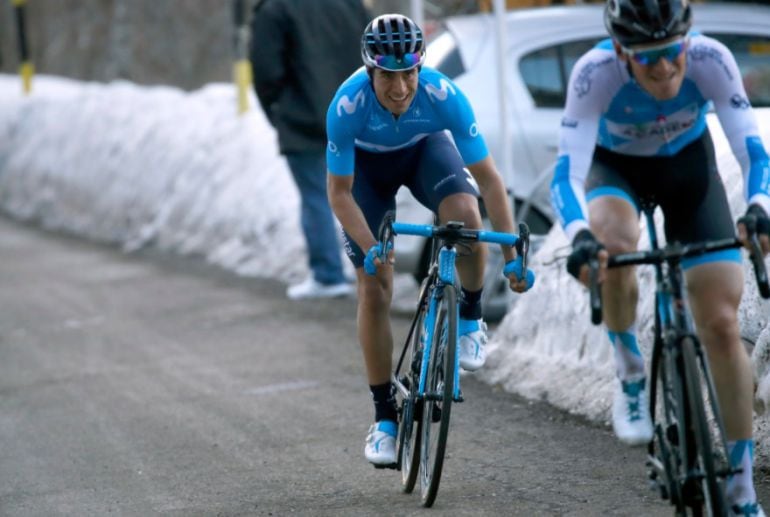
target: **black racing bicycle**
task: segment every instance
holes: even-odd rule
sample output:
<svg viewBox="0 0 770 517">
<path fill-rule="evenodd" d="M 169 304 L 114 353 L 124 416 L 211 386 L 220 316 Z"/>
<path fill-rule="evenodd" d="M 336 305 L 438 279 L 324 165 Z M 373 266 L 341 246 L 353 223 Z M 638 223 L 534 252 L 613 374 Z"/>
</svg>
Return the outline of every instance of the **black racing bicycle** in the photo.
<svg viewBox="0 0 770 517">
<path fill-rule="evenodd" d="M 705 352 L 696 334 L 686 301 L 681 264 L 683 259 L 700 256 L 706 253 L 741 247 L 742 242 L 735 238 L 688 244 L 672 243 L 659 248 L 653 215 L 655 206 L 645 206 L 644 211 L 652 249 L 610 256 L 608 264 L 610 268 L 646 264 L 654 266 L 656 280 L 654 338 L 652 354 L 649 407 L 654 429 L 653 440 L 649 443 L 647 464 L 651 486 L 675 507 L 677 515 L 728 515 L 724 489 L 727 477 L 739 471 L 730 468 L 726 445 L 726 438 L 715 389 Z M 770 288 L 754 225 L 747 224 L 751 246 L 750 256 L 761 295 L 765 298 L 770 297 Z M 590 275 L 591 321 L 597 325 L 602 319 L 601 296 L 597 282 L 598 260 L 589 261 Z"/>
<path fill-rule="evenodd" d="M 384 218 L 379 231 L 379 242 L 383 244 L 383 249 L 391 249 L 395 234 L 418 235 L 432 239 L 432 255 L 428 275 L 422 282 L 416 311 L 403 347 L 392 376 L 392 380 L 397 389 L 399 420 L 397 443 L 397 468 L 401 471 L 403 488 L 406 493 L 412 493 L 419 476 L 422 503 L 426 508 L 433 505 L 438 491 L 446 448 L 452 403 L 464 401 L 460 387 L 458 333 L 458 294 L 460 287 L 454 266 L 459 249 L 474 242 L 484 242 L 515 246 L 522 261 L 522 270 L 526 275 L 529 244 L 529 230 L 525 223 L 519 224 L 519 235 L 463 228 L 463 223 L 450 222 L 445 225 L 419 225 L 396 222 L 394 212 L 389 212 Z"/>
</svg>

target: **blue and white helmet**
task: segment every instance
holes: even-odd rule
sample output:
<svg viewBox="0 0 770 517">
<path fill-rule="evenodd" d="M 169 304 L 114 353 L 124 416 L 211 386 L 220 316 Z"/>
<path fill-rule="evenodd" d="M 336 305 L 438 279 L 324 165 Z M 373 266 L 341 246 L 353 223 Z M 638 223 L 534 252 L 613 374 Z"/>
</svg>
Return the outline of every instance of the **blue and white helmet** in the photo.
<svg viewBox="0 0 770 517">
<path fill-rule="evenodd" d="M 399 71 L 408 70 L 421 65 L 425 57 L 425 46 L 423 33 L 419 26 L 409 18 L 400 14 L 384 14 L 373 19 L 364 30 L 361 41 L 361 53 L 364 64 L 368 67 L 373 67 L 391 71 Z"/>
</svg>

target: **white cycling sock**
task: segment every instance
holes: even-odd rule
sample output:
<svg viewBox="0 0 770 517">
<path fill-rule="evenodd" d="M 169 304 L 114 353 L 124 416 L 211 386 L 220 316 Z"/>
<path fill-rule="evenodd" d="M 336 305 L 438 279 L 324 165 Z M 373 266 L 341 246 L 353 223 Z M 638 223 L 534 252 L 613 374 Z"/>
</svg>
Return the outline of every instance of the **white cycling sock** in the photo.
<svg viewBox="0 0 770 517">
<path fill-rule="evenodd" d="M 636 336 L 636 325 L 634 322 L 629 328 L 621 332 L 608 331 L 608 336 L 613 347 L 618 378 L 622 381 L 624 381 L 644 375 L 645 371 L 644 359 L 638 347 Z"/>
<path fill-rule="evenodd" d="M 748 503 L 752 504 L 756 502 L 756 493 L 754 488 L 752 471 L 753 465 L 753 451 L 754 447 L 753 440 L 746 440 L 728 441 L 727 445 L 730 462 L 731 467 L 738 467 L 742 468 L 743 472 L 728 477 L 727 484 L 727 497 L 729 505 L 735 505 L 742 506 Z"/>
</svg>

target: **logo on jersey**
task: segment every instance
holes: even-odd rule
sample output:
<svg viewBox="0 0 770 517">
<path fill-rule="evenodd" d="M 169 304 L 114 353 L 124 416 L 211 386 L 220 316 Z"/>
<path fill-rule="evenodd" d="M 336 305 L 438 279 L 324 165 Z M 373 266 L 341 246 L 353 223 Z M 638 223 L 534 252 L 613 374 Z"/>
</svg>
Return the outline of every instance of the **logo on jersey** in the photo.
<svg viewBox="0 0 770 517">
<path fill-rule="evenodd" d="M 562 118 L 561 122 L 561 126 L 567 128 L 574 129 L 578 127 L 578 121 L 573 119 L 569 119 L 565 117 L 566 118 Z"/>
<path fill-rule="evenodd" d="M 330 141 L 328 143 L 328 150 L 333 154 L 339 156 L 339 151 L 337 146 L 334 142 Z"/>
<path fill-rule="evenodd" d="M 475 122 L 470 125 L 469 130 L 469 134 L 470 136 L 475 138 L 479 133 L 478 127 L 476 122 Z"/>
<path fill-rule="evenodd" d="M 711 58 L 720 65 L 729 80 L 733 81 L 733 76 L 727 64 L 725 64 L 722 53 L 717 48 L 711 48 L 701 44 L 694 46 L 692 50 L 689 52 L 689 56 L 696 61 L 702 61 Z"/>
<path fill-rule="evenodd" d="M 652 155 L 657 153 L 662 143 L 669 143 L 680 137 L 693 128 L 698 122 L 700 114 L 697 103 L 693 103 L 673 113 L 656 115 L 654 119 L 643 122 L 639 121 L 631 123 L 614 122 L 607 119 L 607 127 L 612 142 L 608 145 L 613 150 L 621 152 L 632 147 L 634 152 L 643 155 Z"/>
<path fill-rule="evenodd" d="M 574 84 L 574 89 L 580 99 L 589 93 L 592 86 L 592 74 L 600 67 L 606 65 L 612 62 L 616 58 L 613 56 L 600 61 L 587 63 L 581 70 Z"/>
<path fill-rule="evenodd" d="M 739 94 L 735 94 L 730 98 L 730 102 L 731 106 L 735 109 L 740 109 L 744 110 L 750 108 L 750 104 L 749 100 L 745 97 Z"/>
<path fill-rule="evenodd" d="M 378 131 L 387 127 L 387 124 L 383 122 L 377 113 L 373 113 L 371 117 L 370 116 L 370 121 L 367 125 L 368 128 L 373 131 Z"/>
<path fill-rule="evenodd" d="M 425 85 L 425 89 L 430 98 L 442 101 L 446 100 L 450 91 L 452 95 L 456 95 L 456 91 L 450 82 L 446 79 L 442 78 L 439 82 L 440 86 L 440 89 L 433 85 L 429 83 Z"/>
<path fill-rule="evenodd" d="M 343 109 L 348 115 L 352 115 L 355 112 L 359 105 L 363 107 L 365 102 L 364 95 L 364 91 L 360 90 L 352 100 L 346 95 L 344 95 L 339 99 L 336 110 L 338 117 L 342 116 Z"/>
</svg>

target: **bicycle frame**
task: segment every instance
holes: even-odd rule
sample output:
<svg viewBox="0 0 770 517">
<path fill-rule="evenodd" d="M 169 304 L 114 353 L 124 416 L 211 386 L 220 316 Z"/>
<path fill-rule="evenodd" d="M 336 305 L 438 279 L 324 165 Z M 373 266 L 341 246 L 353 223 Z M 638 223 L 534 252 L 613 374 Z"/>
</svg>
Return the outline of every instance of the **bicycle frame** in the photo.
<svg viewBox="0 0 770 517">
<path fill-rule="evenodd" d="M 686 245 L 671 243 L 664 248 L 659 247 L 654 220 L 654 206 L 645 206 L 643 210 L 646 218 L 650 240 L 650 250 L 610 257 L 608 267 L 615 267 L 642 264 L 652 265 L 655 269 L 655 337 L 653 346 L 649 409 L 657 435 L 648 446 L 648 465 L 652 468 L 649 475 L 680 510 L 686 505 L 704 504 L 705 494 L 692 490 L 703 480 L 709 480 L 709 492 L 719 489 L 719 480 L 735 472 L 728 465 L 719 469 L 713 459 L 714 448 L 710 438 L 704 437 L 705 422 L 704 401 L 700 386 L 702 376 L 711 411 L 718 431 L 717 449 L 726 453 L 726 436 L 712 376 L 704 350 L 696 335 L 693 320 L 687 308 L 681 264 L 683 259 L 715 251 L 739 247 L 743 244 L 735 238 Z M 663 428 L 655 422 L 659 379 L 662 392 Z M 721 496 L 712 494 L 707 504 L 722 500 Z M 703 454 L 708 456 L 707 464 L 696 465 Z M 666 485 L 656 480 L 661 472 Z M 679 462 L 686 467 L 686 473 L 681 474 Z M 656 455 L 656 442 L 660 447 L 660 452 Z M 673 451 L 678 451 L 672 460 Z"/>
<path fill-rule="evenodd" d="M 433 396 L 425 393 L 425 383 L 436 317 L 436 308 L 443 289 L 447 285 L 457 285 L 455 266 L 457 254 L 455 242 L 471 242 L 475 241 L 517 246 L 526 251 L 521 255 L 525 257 L 529 239 L 520 239 L 514 235 L 488 231 L 463 229 L 460 223 L 449 223 L 444 227 L 403 223 L 392 221 L 391 225 L 394 234 L 418 235 L 438 239 L 440 245 L 434 246 L 431 267 L 421 290 L 418 307 L 429 304 L 424 323 L 426 339 L 423 350 L 420 376 L 417 397 L 422 398 Z M 458 402 L 463 401 L 459 380 L 459 347 L 456 346 L 453 399 Z M 408 389 L 398 378 L 406 349 L 404 349 L 397 364 L 393 378 L 397 388 L 404 396 L 408 396 Z M 411 338 L 419 313 L 419 309 L 415 315 L 407 340 Z M 520 235 L 529 234 L 526 229 Z"/>
<path fill-rule="evenodd" d="M 437 305 L 445 285 L 455 285 L 455 264 L 457 252 L 453 245 L 443 244 L 438 251 L 438 259 L 432 261 L 432 266 L 425 283 L 425 287 L 421 293 L 420 304 L 428 303 L 428 309 L 423 323 L 425 335 L 425 342 L 422 353 L 422 358 L 418 389 L 418 398 L 438 397 L 434 394 L 426 393 L 425 389 L 427 374 L 428 364 L 433 344 L 433 335 L 437 313 Z M 455 368 L 453 374 L 454 379 L 453 400 L 457 402 L 462 402 L 459 380 L 459 347 L 455 348 Z M 396 371 L 396 384 L 402 384 L 397 379 L 397 375 L 400 369 L 400 361 Z"/>
</svg>

